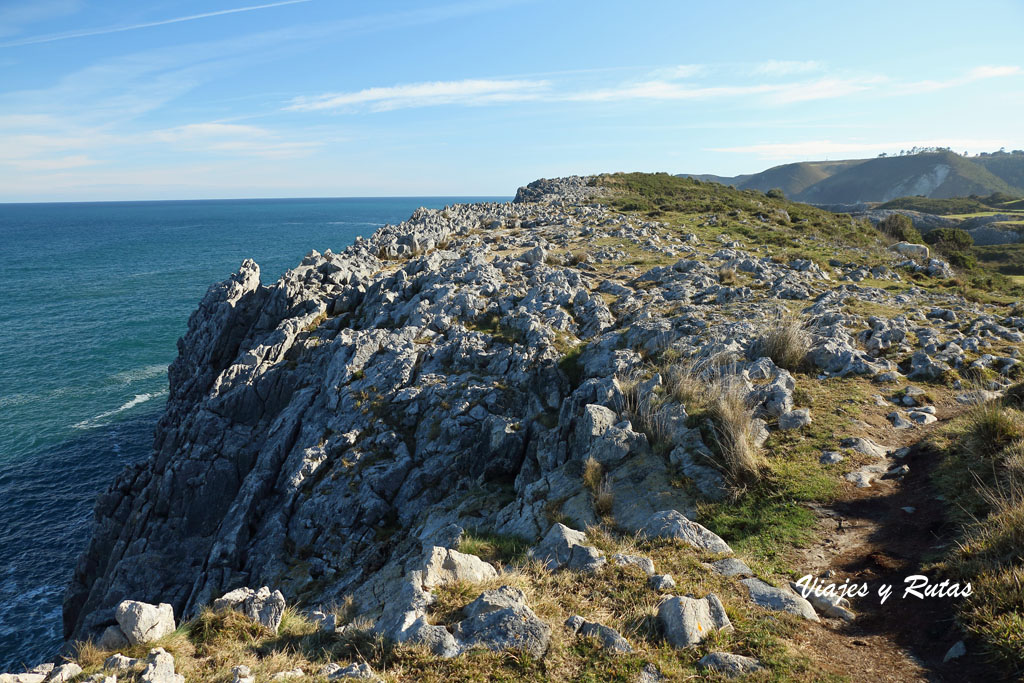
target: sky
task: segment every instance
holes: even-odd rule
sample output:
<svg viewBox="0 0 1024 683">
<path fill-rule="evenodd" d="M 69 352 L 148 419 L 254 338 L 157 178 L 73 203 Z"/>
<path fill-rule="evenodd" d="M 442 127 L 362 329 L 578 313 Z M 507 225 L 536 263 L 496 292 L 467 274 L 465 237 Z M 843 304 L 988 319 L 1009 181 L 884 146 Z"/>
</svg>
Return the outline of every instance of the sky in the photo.
<svg viewBox="0 0 1024 683">
<path fill-rule="evenodd" d="M 620 171 L 659 171 L 737 175 L 792 161 L 870 157 L 916 146 L 949 146 L 962 153 L 1024 148 L 1024 55 L 1017 29 L 1024 25 L 1024 4 L 1016 0 L 963 2 L 742 2 L 515 0 L 362 3 L 339 0 L 0 0 L 0 202 L 335 196 L 508 195 L 535 178 Z"/>
</svg>

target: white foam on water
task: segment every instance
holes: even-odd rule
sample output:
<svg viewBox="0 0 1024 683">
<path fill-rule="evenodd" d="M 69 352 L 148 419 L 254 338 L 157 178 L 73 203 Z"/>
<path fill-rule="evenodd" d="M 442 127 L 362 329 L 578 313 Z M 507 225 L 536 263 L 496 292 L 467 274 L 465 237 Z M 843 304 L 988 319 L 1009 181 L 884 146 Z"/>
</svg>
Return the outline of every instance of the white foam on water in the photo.
<svg viewBox="0 0 1024 683">
<path fill-rule="evenodd" d="M 103 421 L 120 413 L 127 411 L 152 399 L 165 395 L 166 391 L 161 392 L 137 394 L 133 398 L 117 408 L 100 414 L 89 419 L 81 421 L 71 426 L 76 429 L 91 429 L 102 425 Z"/>
<path fill-rule="evenodd" d="M 164 364 L 155 364 L 116 373 L 110 377 L 112 380 L 126 384 L 153 378 L 167 373 L 168 366 Z"/>
</svg>

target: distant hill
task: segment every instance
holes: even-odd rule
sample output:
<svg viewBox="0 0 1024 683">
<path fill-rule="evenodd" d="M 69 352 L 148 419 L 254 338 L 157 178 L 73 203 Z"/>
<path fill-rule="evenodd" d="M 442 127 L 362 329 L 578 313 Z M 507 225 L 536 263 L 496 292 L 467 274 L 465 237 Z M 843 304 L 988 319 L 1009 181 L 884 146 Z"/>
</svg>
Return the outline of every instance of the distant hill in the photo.
<svg viewBox="0 0 1024 683">
<path fill-rule="evenodd" d="M 848 204 L 885 202 L 900 197 L 920 195 L 931 198 L 963 197 L 973 195 L 990 195 L 997 192 L 1015 195 L 1024 195 L 1024 152 L 1003 153 L 967 158 L 945 150 L 901 156 L 834 161 L 799 162 L 773 167 L 759 173 L 732 177 L 706 175 L 690 175 L 695 178 L 717 182 L 743 189 L 767 190 L 779 187 L 790 199 L 815 204 Z"/>
</svg>

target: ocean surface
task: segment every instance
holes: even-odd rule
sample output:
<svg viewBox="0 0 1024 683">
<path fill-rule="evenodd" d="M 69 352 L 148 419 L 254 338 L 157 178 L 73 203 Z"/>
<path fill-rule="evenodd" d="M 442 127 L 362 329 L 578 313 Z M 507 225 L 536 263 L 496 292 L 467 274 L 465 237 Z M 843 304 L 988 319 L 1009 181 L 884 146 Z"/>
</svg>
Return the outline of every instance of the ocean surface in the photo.
<svg viewBox="0 0 1024 683">
<path fill-rule="evenodd" d="M 246 257 L 258 262 L 265 285 L 299 262 L 311 249 L 338 251 L 382 225 L 406 219 L 418 206 L 440 208 L 450 203 L 508 198 L 411 198 L 291 199 L 32 204 L 0 204 L 0 673 L 51 660 L 61 643 L 61 597 L 89 536 L 93 502 L 126 464 L 148 456 L 154 428 L 167 396 L 167 367 L 176 355 L 176 340 L 185 332 L 188 317 L 211 283 L 228 278 Z"/>
</svg>

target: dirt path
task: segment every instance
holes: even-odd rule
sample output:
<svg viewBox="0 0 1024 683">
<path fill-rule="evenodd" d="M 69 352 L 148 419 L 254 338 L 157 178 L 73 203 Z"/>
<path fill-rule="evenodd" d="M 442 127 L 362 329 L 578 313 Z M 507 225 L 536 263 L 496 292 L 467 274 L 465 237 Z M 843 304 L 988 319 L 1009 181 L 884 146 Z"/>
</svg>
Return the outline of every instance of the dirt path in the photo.
<svg viewBox="0 0 1024 683">
<path fill-rule="evenodd" d="M 880 443 L 890 448 L 911 445 L 911 452 L 899 461 L 908 465 L 911 471 L 901 480 L 878 480 L 868 489 L 847 488 L 842 498 L 832 505 L 815 509 L 819 517 L 820 542 L 803 551 L 797 565 L 801 573 L 819 576 L 831 569 L 830 581 L 840 585 L 846 580 L 869 584 L 869 595 L 851 600 L 857 619 L 852 623 L 829 618 L 803 632 L 800 646 L 826 669 L 859 681 L 998 681 L 1003 679 L 986 664 L 982 655 L 969 653 L 944 664 L 943 657 L 962 637 L 953 617 L 953 607 L 957 598 L 903 598 L 906 576 L 923 574 L 936 584 L 943 579 L 934 572 L 921 571 L 921 567 L 939 556 L 955 530 L 944 520 L 943 505 L 930 485 L 929 474 L 935 462 L 935 455 L 916 445 L 927 432 L 916 430 Z M 882 605 L 876 592 L 882 583 L 893 586 L 892 596 Z"/>
</svg>

